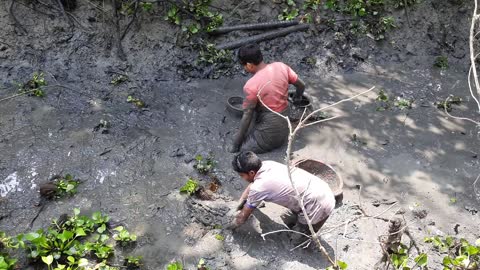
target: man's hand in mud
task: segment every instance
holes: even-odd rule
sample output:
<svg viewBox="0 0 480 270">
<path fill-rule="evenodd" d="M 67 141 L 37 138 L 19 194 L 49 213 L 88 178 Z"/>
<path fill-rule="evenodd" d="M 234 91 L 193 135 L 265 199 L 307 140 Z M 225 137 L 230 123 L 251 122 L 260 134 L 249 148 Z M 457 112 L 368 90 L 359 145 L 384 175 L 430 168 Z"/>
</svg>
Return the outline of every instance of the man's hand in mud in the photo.
<svg viewBox="0 0 480 270">
<path fill-rule="evenodd" d="M 235 222 L 237 221 L 233 221 L 230 223 L 226 226 L 225 225 L 225 229 L 234 231 L 235 230 L 240 226 L 240 225 Z"/>
</svg>

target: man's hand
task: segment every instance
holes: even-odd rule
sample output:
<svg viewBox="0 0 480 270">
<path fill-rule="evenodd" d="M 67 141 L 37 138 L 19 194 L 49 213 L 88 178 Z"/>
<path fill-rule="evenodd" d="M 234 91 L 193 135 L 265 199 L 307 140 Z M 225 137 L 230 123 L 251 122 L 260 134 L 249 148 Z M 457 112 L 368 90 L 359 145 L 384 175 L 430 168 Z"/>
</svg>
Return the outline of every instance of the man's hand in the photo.
<svg viewBox="0 0 480 270">
<path fill-rule="evenodd" d="M 236 223 L 235 219 L 234 221 L 233 221 L 226 226 L 225 225 L 225 229 L 229 230 L 233 230 L 232 231 L 238 228 L 240 225 Z"/>
</svg>

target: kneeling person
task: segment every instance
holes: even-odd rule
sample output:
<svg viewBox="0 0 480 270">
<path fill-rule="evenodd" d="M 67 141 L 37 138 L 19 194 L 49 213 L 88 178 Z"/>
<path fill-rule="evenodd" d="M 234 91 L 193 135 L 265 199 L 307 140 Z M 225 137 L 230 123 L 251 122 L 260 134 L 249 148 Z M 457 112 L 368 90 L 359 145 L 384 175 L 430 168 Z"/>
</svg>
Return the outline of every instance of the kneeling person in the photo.
<svg viewBox="0 0 480 270">
<path fill-rule="evenodd" d="M 286 207 L 291 211 L 290 220 L 283 219 L 286 225 L 295 230 L 302 232 L 306 234 L 310 234 L 306 219 L 297 200 L 295 191 L 291 184 L 288 174 L 288 169 L 286 165 L 273 161 L 261 161 L 259 157 L 253 152 L 242 152 L 234 157 L 232 164 L 234 170 L 245 180 L 250 183 L 243 193 L 240 199 L 241 203 L 238 210 L 240 211 L 233 222 L 232 227 L 238 227 L 246 221 L 253 211 L 262 201 L 271 202 Z M 334 195 L 328 184 L 316 176 L 300 168 L 294 168 L 292 171 L 292 180 L 297 189 L 304 198 L 304 206 L 316 232 L 322 227 L 332 212 L 335 206 L 335 200 Z M 293 221 L 291 217 L 295 218 Z"/>
</svg>

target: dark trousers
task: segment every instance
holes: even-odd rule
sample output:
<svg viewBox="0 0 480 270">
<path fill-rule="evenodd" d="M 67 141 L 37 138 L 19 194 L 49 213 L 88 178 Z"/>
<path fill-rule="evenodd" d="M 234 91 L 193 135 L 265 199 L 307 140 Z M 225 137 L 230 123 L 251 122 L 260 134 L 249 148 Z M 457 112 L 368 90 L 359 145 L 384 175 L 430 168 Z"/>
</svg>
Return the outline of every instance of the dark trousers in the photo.
<svg viewBox="0 0 480 270">
<path fill-rule="evenodd" d="M 300 232 L 307 235 L 312 235 L 307 224 L 300 223 L 298 220 L 298 214 L 288 209 L 281 217 L 282 221 L 284 222 L 286 226 L 292 230 Z M 289 237 L 292 244 L 296 246 L 304 242 L 308 239 L 306 236 L 300 234 L 294 233 L 290 233 Z M 325 223 L 328 220 L 329 216 L 320 221 L 312 225 L 315 232 L 317 233 Z"/>
</svg>

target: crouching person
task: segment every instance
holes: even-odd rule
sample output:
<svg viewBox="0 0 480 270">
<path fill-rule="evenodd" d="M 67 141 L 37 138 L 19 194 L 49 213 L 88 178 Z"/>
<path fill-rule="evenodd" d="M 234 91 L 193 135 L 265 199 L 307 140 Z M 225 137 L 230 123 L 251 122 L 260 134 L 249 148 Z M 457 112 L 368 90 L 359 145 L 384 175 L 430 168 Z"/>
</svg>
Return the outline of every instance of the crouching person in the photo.
<svg viewBox="0 0 480 270">
<path fill-rule="evenodd" d="M 232 162 L 233 169 L 249 184 L 241 196 L 238 210 L 240 211 L 235 218 L 230 227 L 235 228 L 243 224 L 262 201 L 274 203 L 286 207 L 289 211 L 282 218 L 287 226 L 292 229 L 308 235 L 310 234 L 306 219 L 297 200 L 295 191 L 291 184 L 288 173 L 288 169 L 286 165 L 273 161 L 261 161 L 259 157 L 253 152 L 242 152 L 235 156 Z M 328 184 L 316 176 L 300 168 L 294 168 L 292 171 L 292 179 L 295 186 L 304 199 L 304 206 L 316 232 L 322 227 L 332 212 L 335 206 L 335 200 L 334 195 Z M 299 234 L 292 234 L 292 242 L 297 245 L 306 240 Z"/>
</svg>

